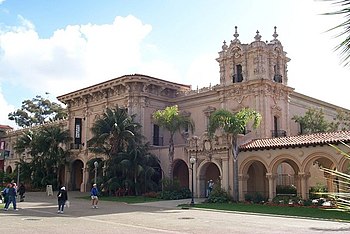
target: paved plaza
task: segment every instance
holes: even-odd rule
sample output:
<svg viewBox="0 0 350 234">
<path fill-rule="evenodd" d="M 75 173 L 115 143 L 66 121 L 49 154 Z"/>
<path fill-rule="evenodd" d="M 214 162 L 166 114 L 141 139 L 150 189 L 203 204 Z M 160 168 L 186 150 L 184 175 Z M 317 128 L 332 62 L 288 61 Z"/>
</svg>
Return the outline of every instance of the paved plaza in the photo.
<svg viewBox="0 0 350 234">
<path fill-rule="evenodd" d="M 122 203 L 100 201 L 99 205 L 99 209 L 92 209 L 89 200 L 78 198 L 84 196 L 88 196 L 88 193 L 69 192 L 70 207 L 65 209 L 65 214 L 57 214 L 57 200 L 55 196 L 48 197 L 44 192 L 27 193 L 25 202 L 18 203 L 19 210 L 0 211 L 0 218 L 1 222 L 0 233 L 102 233 L 106 234 L 111 233 L 204 233 L 270 233 L 291 233 L 295 234 L 300 233 L 350 233 L 350 223 L 303 219 L 264 215 L 257 215 L 245 213 L 232 212 L 210 211 L 202 209 L 182 209 L 176 206 L 179 204 L 190 203 L 189 199 L 177 201 L 164 201 L 130 205 Z"/>
</svg>

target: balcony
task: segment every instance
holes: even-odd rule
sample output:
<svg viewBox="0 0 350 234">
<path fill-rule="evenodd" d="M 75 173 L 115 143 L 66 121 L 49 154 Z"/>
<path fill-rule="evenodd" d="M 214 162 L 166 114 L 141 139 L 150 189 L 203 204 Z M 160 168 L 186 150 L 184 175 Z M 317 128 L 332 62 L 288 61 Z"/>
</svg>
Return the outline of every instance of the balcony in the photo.
<svg viewBox="0 0 350 234">
<path fill-rule="evenodd" d="M 83 146 L 84 145 L 80 144 L 71 143 L 70 145 L 70 149 L 73 150 L 81 150 Z"/>
<path fill-rule="evenodd" d="M 286 137 L 287 135 L 285 130 L 271 130 L 272 138 L 281 137 Z"/>
</svg>

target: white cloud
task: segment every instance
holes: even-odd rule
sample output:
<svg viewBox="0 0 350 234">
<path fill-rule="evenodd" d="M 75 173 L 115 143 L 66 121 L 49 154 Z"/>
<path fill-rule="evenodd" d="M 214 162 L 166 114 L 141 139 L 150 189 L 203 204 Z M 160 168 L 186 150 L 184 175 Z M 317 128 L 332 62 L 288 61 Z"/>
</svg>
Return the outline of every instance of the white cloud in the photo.
<svg viewBox="0 0 350 234">
<path fill-rule="evenodd" d="M 8 118 L 7 114 L 14 111 L 15 109 L 15 107 L 7 103 L 2 93 L 1 86 L 0 89 L 0 108 L 1 112 L 0 117 L 0 124 L 4 125 L 8 125 L 14 127 L 14 125 L 13 121 L 8 120 Z"/>
<path fill-rule="evenodd" d="M 0 80 L 12 80 L 14 85 L 22 85 L 36 92 L 40 93 L 44 91 L 48 91 L 54 95 L 60 95 L 77 89 L 122 75 L 135 72 L 135 68 L 141 64 L 141 55 L 140 51 L 144 38 L 149 34 L 152 29 L 150 25 L 143 24 L 140 20 L 132 16 L 124 17 L 116 17 L 113 23 L 102 25 L 86 24 L 88 25 L 70 25 L 65 28 L 55 31 L 51 37 L 47 39 L 40 38 L 33 24 L 21 17 L 22 25 L 19 27 L 14 27 L 9 30 L 0 32 L 0 47 L 1 51 L 0 58 Z"/>
<path fill-rule="evenodd" d="M 70 25 L 63 29 L 56 30 L 50 38 L 40 38 L 33 24 L 19 15 L 21 26 L 0 28 L 0 86 L 6 82 L 12 86 L 25 88 L 39 94 L 44 92 L 48 92 L 56 96 L 126 74 L 139 73 L 143 71 L 146 73 L 160 66 L 168 68 L 172 67 L 164 62 L 152 61 L 142 61 L 141 51 L 143 47 L 151 48 L 155 45 L 145 45 L 144 39 L 152 30 L 151 26 L 143 23 L 133 16 L 118 17 L 110 24 L 98 25 L 94 24 L 78 25 Z M 1 106 L 0 123 L 6 122 L 8 113 L 13 110 L 6 102 L 0 90 Z M 161 76 L 165 75 L 160 68 L 155 75 Z M 175 68 L 170 70 L 175 73 Z"/>
</svg>

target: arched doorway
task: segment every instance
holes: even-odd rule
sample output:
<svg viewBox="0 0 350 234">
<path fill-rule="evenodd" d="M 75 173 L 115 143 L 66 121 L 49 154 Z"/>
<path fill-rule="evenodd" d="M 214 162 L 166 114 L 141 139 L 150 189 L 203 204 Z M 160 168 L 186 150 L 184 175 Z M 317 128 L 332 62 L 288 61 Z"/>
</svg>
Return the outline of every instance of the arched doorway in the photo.
<svg viewBox="0 0 350 234">
<path fill-rule="evenodd" d="M 174 180 L 178 180 L 180 185 L 180 187 L 184 187 L 188 188 L 189 186 L 189 169 L 186 163 L 182 160 L 177 160 L 174 162 L 173 175 Z"/>
<path fill-rule="evenodd" d="M 9 166 L 6 168 L 6 173 L 9 174 L 13 172 L 12 168 L 13 167 Z"/>
<path fill-rule="evenodd" d="M 313 196 L 316 194 L 310 194 L 310 190 L 314 191 L 314 189 L 318 190 L 319 189 L 325 189 L 329 192 L 339 192 L 339 188 L 338 179 L 336 176 L 329 173 L 323 171 L 322 168 L 326 168 L 328 169 L 335 170 L 336 168 L 335 160 L 329 155 L 323 154 L 315 154 L 310 157 L 307 162 L 305 168 L 305 172 L 308 176 L 306 194 L 307 192 L 307 197 Z"/>
<path fill-rule="evenodd" d="M 72 186 L 72 190 L 76 190 L 80 191 L 81 189 L 81 185 L 83 181 L 83 171 L 84 165 L 82 161 L 80 160 L 75 160 L 72 164 L 72 173 L 71 178 Z"/>
<path fill-rule="evenodd" d="M 289 155 L 283 155 L 274 162 L 273 165 L 272 175 L 276 185 L 272 188 L 273 194 L 272 200 L 276 195 L 294 194 L 298 196 L 302 196 L 302 192 L 299 174 L 300 170 L 300 166 L 294 158 Z"/>
<path fill-rule="evenodd" d="M 253 161 L 248 168 L 247 173 L 247 184 L 246 191 L 243 191 L 243 193 L 252 196 L 259 194 L 266 198 L 268 198 L 268 181 L 266 177 L 267 170 L 266 169 L 263 163 L 262 163 L 258 161 Z"/>
<path fill-rule="evenodd" d="M 214 183 L 214 186 L 221 186 L 221 175 L 219 167 L 214 163 L 212 162 L 207 162 L 202 166 L 201 166 L 199 174 L 199 191 L 198 195 L 201 197 L 206 197 L 208 194 L 208 184 L 211 179 Z"/>
</svg>

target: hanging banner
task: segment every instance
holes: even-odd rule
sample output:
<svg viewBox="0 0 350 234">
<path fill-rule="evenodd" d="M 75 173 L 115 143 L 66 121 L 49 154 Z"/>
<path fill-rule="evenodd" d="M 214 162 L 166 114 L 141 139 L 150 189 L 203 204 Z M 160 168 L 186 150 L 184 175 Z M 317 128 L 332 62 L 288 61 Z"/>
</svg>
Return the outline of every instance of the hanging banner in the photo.
<svg viewBox="0 0 350 234">
<path fill-rule="evenodd" d="M 75 118 L 75 126 L 74 130 L 75 128 L 74 137 L 74 143 L 77 144 L 81 144 L 82 140 L 81 141 L 82 125 L 82 118 Z"/>
</svg>

